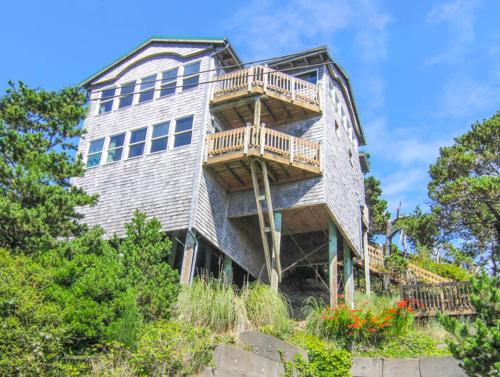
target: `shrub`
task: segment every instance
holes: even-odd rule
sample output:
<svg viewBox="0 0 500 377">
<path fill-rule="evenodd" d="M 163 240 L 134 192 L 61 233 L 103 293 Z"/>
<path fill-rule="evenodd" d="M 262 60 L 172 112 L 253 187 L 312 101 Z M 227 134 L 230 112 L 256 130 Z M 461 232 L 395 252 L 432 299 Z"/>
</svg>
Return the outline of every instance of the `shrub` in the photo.
<svg viewBox="0 0 500 377">
<path fill-rule="evenodd" d="M 288 304 L 283 295 L 272 290 L 270 286 L 255 282 L 244 287 L 241 295 L 245 308 L 248 320 L 253 327 L 261 330 L 275 336 L 282 337 L 289 333 L 291 329 Z"/>
<path fill-rule="evenodd" d="M 476 317 L 473 322 L 467 323 L 455 318 L 440 316 L 438 318 L 445 328 L 452 334 L 454 339 L 448 341 L 448 345 L 454 357 L 461 361 L 461 365 L 466 372 L 468 376 L 499 376 L 500 370 L 500 289 L 498 276 L 490 277 L 485 274 L 471 280 L 472 288 L 471 302 L 476 312 Z"/>
<path fill-rule="evenodd" d="M 294 376 L 309 377 L 342 377 L 351 376 L 350 371 L 352 364 L 351 354 L 346 350 L 337 348 L 334 343 L 330 343 L 316 337 L 302 333 L 298 333 L 292 338 L 292 342 L 298 346 L 304 348 L 308 354 L 309 362 L 305 361 L 299 354 L 293 362 L 285 363 L 285 376 L 290 377 Z"/>
<path fill-rule="evenodd" d="M 453 264 L 447 263 L 437 263 L 430 259 L 414 258 L 413 262 L 419 266 L 437 274 L 444 277 L 449 278 L 456 281 L 469 281 L 473 276 L 465 269 Z"/>
<path fill-rule="evenodd" d="M 132 355 L 131 363 L 139 375 L 156 376 L 168 376 L 172 375 L 181 376 L 193 375 L 197 372 L 204 366 L 208 365 L 212 359 L 212 351 L 215 346 L 216 341 L 205 328 L 195 328 L 185 323 L 177 322 L 158 322 L 153 324 L 147 325 L 145 331 L 138 344 L 136 352 Z"/>
</svg>

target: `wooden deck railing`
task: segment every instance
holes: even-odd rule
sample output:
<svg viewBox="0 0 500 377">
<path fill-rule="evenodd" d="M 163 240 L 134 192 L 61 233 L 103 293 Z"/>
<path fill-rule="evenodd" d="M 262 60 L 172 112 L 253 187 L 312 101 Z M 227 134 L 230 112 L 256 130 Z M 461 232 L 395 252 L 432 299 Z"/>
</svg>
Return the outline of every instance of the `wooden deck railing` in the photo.
<svg viewBox="0 0 500 377">
<path fill-rule="evenodd" d="M 250 126 L 249 126 L 208 135 L 207 140 L 207 159 L 237 151 L 247 154 L 250 149 L 257 149 L 262 156 L 266 151 L 285 158 L 291 163 L 300 162 L 320 167 L 320 144 L 299 138 L 264 127 Z"/>
<path fill-rule="evenodd" d="M 470 297 L 471 293 L 470 283 L 466 282 L 449 282 L 438 284 L 426 284 L 400 285 L 400 295 L 402 300 L 408 300 L 410 305 L 414 308 L 418 316 L 429 316 L 436 315 L 438 312 L 451 315 L 465 315 L 474 313 L 474 309 L 471 303 Z"/>
<path fill-rule="evenodd" d="M 429 283 L 437 284 L 450 282 L 451 280 L 443 277 L 439 275 L 420 267 L 415 264 L 410 262 L 408 265 L 408 270 L 419 280 Z M 370 268 L 375 271 L 380 272 L 384 266 L 384 258 L 382 249 L 369 245 L 368 248 Z M 400 276 L 396 279 L 403 282 L 407 279 L 402 276 Z"/>
<path fill-rule="evenodd" d="M 319 105 L 319 93 L 317 85 L 282 72 L 277 71 L 265 66 L 254 66 L 236 71 L 227 73 L 220 75 L 215 78 L 214 89 L 213 94 L 214 98 L 224 96 L 240 90 L 248 90 L 250 93 L 254 87 L 262 88 L 264 92 L 272 92 L 284 96 L 293 101 L 297 100 L 312 104 Z"/>
</svg>

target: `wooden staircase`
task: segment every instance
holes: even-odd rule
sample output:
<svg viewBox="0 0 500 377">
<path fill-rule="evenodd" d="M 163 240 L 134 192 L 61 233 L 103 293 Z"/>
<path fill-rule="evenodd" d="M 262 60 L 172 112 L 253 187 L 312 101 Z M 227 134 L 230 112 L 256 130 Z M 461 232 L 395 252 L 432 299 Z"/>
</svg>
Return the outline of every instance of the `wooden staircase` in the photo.
<svg viewBox="0 0 500 377">
<path fill-rule="evenodd" d="M 408 265 L 408 271 L 419 281 L 431 284 L 439 284 L 451 282 L 452 280 L 441 276 L 418 266 L 415 264 L 410 262 Z M 369 267 L 372 272 L 379 274 L 383 273 L 384 261 L 383 250 L 381 248 L 370 245 L 368 247 L 369 263 Z M 408 277 L 401 275 L 392 276 L 394 281 L 401 284 L 407 283 Z M 364 261 L 358 261 L 358 264 L 363 265 Z"/>
</svg>

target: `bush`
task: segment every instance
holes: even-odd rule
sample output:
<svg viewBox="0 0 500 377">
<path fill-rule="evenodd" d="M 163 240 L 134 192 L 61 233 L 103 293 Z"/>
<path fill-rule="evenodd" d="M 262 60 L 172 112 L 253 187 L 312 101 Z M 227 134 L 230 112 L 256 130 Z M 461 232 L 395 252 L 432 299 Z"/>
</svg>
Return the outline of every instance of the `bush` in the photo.
<svg viewBox="0 0 500 377">
<path fill-rule="evenodd" d="M 455 318 L 443 316 L 437 317 L 443 325 L 452 335 L 454 339 L 448 341 L 448 345 L 454 357 L 461 361 L 461 365 L 466 372 L 468 376 L 498 376 L 500 372 L 500 282 L 498 277 L 489 277 L 485 274 L 471 280 L 472 288 L 471 302 L 476 312 L 476 317 L 473 322 L 467 323 Z"/>
<path fill-rule="evenodd" d="M 446 278 L 449 278 L 456 281 L 469 281 L 473 276 L 466 270 L 456 265 L 448 263 L 438 263 L 433 261 L 429 259 L 419 259 L 417 258 L 412 261 L 419 266 Z"/>
<path fill-rule="evenodd" d="M 309 362 L 305 361 L 299 354 L 293 362 L 285 363 L 285 376 L 290 377 L 294 376 L 309 377 L 342 377 L 351 376 L 350 371 L 352 364 L 351 354 L 346 350 L 338 348 L 334 343 L 330 343 L 313 336 L 302 333 L 298 333 L 292 338 L 292 342 L 298 346 L 306 350 L 308 354 Z"/>
</svg>

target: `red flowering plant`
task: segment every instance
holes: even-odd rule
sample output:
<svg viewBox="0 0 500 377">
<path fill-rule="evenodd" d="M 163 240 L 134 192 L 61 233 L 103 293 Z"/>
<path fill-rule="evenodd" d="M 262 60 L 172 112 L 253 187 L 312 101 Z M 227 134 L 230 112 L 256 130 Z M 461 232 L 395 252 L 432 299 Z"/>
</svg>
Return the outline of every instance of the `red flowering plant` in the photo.
<svg viewBox="0 0 500 377">
<path fill-rule="evenodd" d="M 377 342 L 386 337 L 401 335 L 407 332 L 413 323 L 414 316 L 413 309 L 406 300 L 402 300 L 384 309 L 380 312 L 375 312 L 371 307 L 367 305 L 360 309 L 349 309 L 345 304 L 341 304 L 333 309 L 328 307 L 323 312 L 321 318 L 323 322 L 321 327 L 323 336 L 328 339 L 340 341 L 346 343 L 353 343 L 364 342 L 372 344 Z"/>
</svg>

